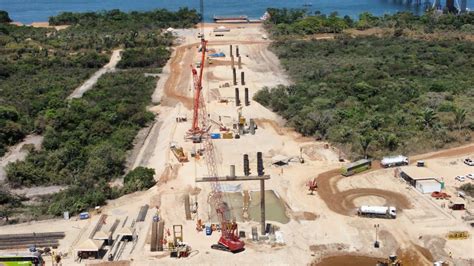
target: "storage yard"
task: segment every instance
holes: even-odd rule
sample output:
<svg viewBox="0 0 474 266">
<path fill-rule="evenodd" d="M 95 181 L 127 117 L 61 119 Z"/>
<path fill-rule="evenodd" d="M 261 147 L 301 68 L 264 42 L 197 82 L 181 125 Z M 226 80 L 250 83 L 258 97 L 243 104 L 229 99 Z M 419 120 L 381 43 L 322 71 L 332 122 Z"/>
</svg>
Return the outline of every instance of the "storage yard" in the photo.
<svg viewBox="0 0 474 266">
<path fill-rule="evenodd" d="M 410 157 L 408 166 L 392 158 L 384 169 L 378 161 L 369 162 L 370 167 L 342 177 L 341 168 L 349 164 L 337 149 L 326 143 L 302 136 L 286 126 L 281 118 L 252 100 L 254 93 L 264 87 L 290 84 L 275 55 L 268 49 L 270 44 L 261 24 L 224 24 L 225 29 L 208 23 L 205 36 L 208 41 L 208 54 L 215 54 L 204 67 L 203 95 L 209 120 L 213 121 L 209 131 L 215 152 L 215 163 L 221 182 L 222 199 L 237 222 L 238 234 L 245 244 L 244 251 L 233 253 L 210 248 L 220 240 L 219 220 L 211 203 L 213 184 L 208 182 L 208 166 L 202 145 L 186 139 L 187 132 L 192 127 L 193 109 L 193 80 L 190 65 L 200 60 L 198 30 L 175 30 L 179 42 L 158 83 L 152 100 L 161 104 L 150 108 L 156 115 L 157 122 L 148 135 L 133 165 L 155 168 L 158 185 L 145 192 L 138 192 L 109 202 L 107 206 L 90 212 L 90 219 L 76 217 L 0 227 L 0 240 L 13 241 L 11 234 L 23 234 L 18 243 L 6 248 L 2 241 L 0 247 L 22 251 L 32 243 L 41 248 L 54 246 L 54 254 L 61 254 L 63 265 L 80 265 L 111 261 L 135 265 L 178 264 L 287 264 L 345 265 L 356 260 L 361 265 L 374 265 L 378 261 L 385 261 L 395 253 L 404 265 L 432 265 L 436 261 L 443 261 L 450 265 L 470 265 L 474 264 L 473 241 L 474 205 L 470 197 L 458 193 L 459 186 L 467 183 L 474 184 L 473 179 L 455 180 L 456 176 L 474 173 L 474 167 L 463 163 L 464 158 L 474 158 L 474 144 L 444 151 Z M 30 235 L 51 234 L 42 244 Z M 451 197 L 431 197 L 438 187 Z M 264 175 L 257 167 L 259 159 L 257 152 L 262 152 Z M 361 212 L 374 212 L 379 215 L 360 215 L 360 206 L 373 206 Z M 386 214 L 389 206 L 396 209 L 396 217 Z M 266 211 L 262 213 L 262 194 Z M 453 207 L 463 203 L 463 209 Z M 416 166 L 423 159 L 424 166 Z M 246 164 L 251 170 L 246 174 Z M 52 257 L 44 256 L 47 262 Z"/>
</svg>

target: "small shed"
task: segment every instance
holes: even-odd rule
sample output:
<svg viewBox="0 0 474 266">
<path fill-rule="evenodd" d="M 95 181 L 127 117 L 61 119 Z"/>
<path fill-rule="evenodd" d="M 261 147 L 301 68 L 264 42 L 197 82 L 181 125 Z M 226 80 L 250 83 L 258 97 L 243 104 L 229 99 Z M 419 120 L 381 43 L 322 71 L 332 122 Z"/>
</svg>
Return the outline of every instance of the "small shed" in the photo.
<svg viewBox="0 0 474 266">
<path fill-rule="evenodd" d="M 418 180 L 415 185 L 415 188 L 421 192 L 421 193 L 426 194 L 434 192 L 440 192 L 442 188 L 442 187 L 441 183 L 434 179 L 427 179 L 425 180 Z"/>
<path fill-rule="evenodd" d="M 104 242 L 105 241 L 101 240 L 88 239 L 86 240 L 76 247 L 76 251 L 79 258 L 86 259 L 91 257 L 96 258 L 96 259 L 100 257 L 100 253 L 102 249 Z"/>
</svg>

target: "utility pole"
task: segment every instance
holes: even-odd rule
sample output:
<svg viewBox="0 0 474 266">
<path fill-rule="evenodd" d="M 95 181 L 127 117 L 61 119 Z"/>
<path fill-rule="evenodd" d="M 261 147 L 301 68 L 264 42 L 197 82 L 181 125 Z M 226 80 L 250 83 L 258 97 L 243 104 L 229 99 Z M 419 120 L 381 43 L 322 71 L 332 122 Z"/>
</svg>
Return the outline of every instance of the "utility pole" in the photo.
<svg viewBox="0 0 474 266">
<path fill-rule="evenodd" d="M 374 248 L 379 248 L 380 245 L 378 239 L 378 232 L 379 224 L 374 224 L 375 232 L 375 237 Z"/>
</svg>

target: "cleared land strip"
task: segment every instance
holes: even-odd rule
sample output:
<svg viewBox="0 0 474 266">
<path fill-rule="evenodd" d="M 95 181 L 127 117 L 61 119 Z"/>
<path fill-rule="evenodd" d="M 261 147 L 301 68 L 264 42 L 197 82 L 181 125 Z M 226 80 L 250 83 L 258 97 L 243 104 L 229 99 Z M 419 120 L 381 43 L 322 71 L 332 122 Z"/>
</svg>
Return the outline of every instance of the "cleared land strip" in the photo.
<svg viewBox="0 0 474 266">
<path fill-rule="evenodd" d="M 98 80 L 103 74 L 114 71 L 116 66 L 121 59 L 121 54 L 122 50 L 120 49 L 116 49 L 118 50 L 114 50 L 111 56 L 109 63 L 104 66 L 99 70 L 96 72 L 86 81 L 79 87 L 74 90 L 67 98 L 68 99 L 81 98 L 85 92 L 89 90 L 96 84 Z"/>
</svg>

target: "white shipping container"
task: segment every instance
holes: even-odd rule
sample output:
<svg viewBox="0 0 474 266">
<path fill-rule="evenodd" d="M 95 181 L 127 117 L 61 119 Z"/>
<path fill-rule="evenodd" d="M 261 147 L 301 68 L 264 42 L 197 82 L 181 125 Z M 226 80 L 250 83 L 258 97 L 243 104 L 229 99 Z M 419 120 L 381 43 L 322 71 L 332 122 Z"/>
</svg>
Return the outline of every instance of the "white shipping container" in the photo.
<svg viewBox="0 0 474 266">
<path fill-rule="evenodd" d="M 429 179 L 425 180 L 417 180 L 415 186 L 415 188 L 419 191 L 424 194 L 429 194 L 436 191 L 436 192 L 440 192 L 441 190 L 441 183 L 437 181 L 434 179 Z"/>
</svg>

